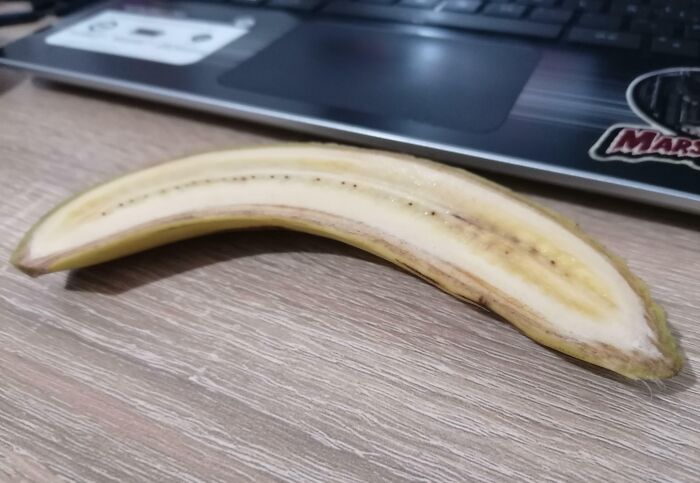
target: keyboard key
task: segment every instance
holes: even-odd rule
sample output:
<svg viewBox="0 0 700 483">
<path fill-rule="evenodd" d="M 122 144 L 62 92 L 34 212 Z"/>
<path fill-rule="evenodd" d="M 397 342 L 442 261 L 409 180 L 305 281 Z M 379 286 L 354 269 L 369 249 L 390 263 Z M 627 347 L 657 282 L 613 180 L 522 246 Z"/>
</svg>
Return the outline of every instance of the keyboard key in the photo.
<svg viewBox="0 0 700 483">
<path fill-rule="evenodd" d="M 692 40 L 673 39 L 673 38 L 663 36 L 652 39 L 651 50 L 654 53 L 669 55 L 676 55 L 697 58 L 700 54 L 700 42 Z"/>
<path fill-rule="evenodd" d="M 693 39 L 697 40 L 700 39 L 700 23 L 691 23 L 693 24 L 686 25 L 685 28 L 684 37 L 689 39 Z"/>
<path fill-rule="evenodd" d="M 641 45 L 641 36 L 633 33 L 616 32 L 575 27 L 570 30 L 567 40 L 571 42 L 593 45 L 615 47 L 629 49 L 638 49 Z"/>
<path fill-rule="evenodd" d="M 483 3 L 479 0 L 448 0 L 443 6 L 443 10 L 446 10 L 464 13 L 474 13 L 481 7 Z"/>
<path fill-rule="evenodd" d="M 650 8 L 639 3 L 634 3 L 627 0 L 613 0 L 610 7 L 610 14 L 629 16 L 640 19 L 648 18 L 650 12 Z"/>
<path fill-rule="evenodd" d="M 699 2 L 692 0 L 652 0 L 648 2 L 652 9 L 660 9 L 664 8 L 668 6 L 679 9 L 697 6 Z"/>
<path fill-rule="evenodd" d="M 662 20 L 679 21 L 689 20 L 693 17 L 698 15 L 696 10 L 692 10 L 688 7 L 683 7 L 670 5 L 666 5 L 662 7 L 655 9 L 654 12 L 655 17 Z"/>
<path fill-rule="evenodd" d="M 272 7 L 296 10 L 303 11 L 311 11 L 317 8 L 324 0 L 269 0 L 266 5 Z"/>
<path fill-rule="evenodd" d="M 582 10 L 588 12 L 601 12 L 603 5 L 603 0 L 564 0 L 562 7 L 568 9 L 575 9 Z"/>
<path fill-rule="evenodd" d="M 515 0 L 515 3 L 528 6 L 539 7 L 553 7 L 557 4 L 559 0 Z"/>
<path fill-rule="evenodd" d="M 383 4 L 387 5 L 396 3 L 396 0 L 355 0 L 355 1 L 368 3 L 377 4 Z"/>
<path fill-rule="evenodd" d="M 406 7 L 362 4 L 357 2 L 344 0 L 331 1 L 321 12 L 328 14 L 393 21 L 404 23 L 424 24 L 468 30 L 519 35 L 545 39 L 555 39 L 560 35 L 562 27 L 558 25 L 541 23 L 505 18 L 418 9 Z"/>
<path fill-rule="evenodd" d="M 569 21 L 572 17 L 574 12 L 570 10 L 554 8 L 535 8 L 531 13 L 529 18 L 534 21 L 559 24 L 563 24 Z"/>
<path fill-rule="evenodd" d="M 490 4 L 485 7 L 483 11 L 484 14 L 493 16 L 514 18 L 518 18 L 523 16 L 527 8 L 527 7 L 521 5 L 506 3 L 501 3 L 499 4 Z"/>
<path fill-rule="evenodd" d="M 650 0 L 649 2 L 652 7 L 663 7 L 672 3 L 678 5 L 686 4 L 686 2 L 675 2 L 672 0 Z"/>
<path fill-rule="evenodd" d="M 622 24 L 622 17 L 606 14 L 583 13 L 577 23 L 579 26 L 593 29 L 606 30 L 619 30 Z"/>
<path fill-rule="evenodd" d="M 401 0 L 398 4 L 407 7 L 422 8 L 426 8 L 431 9 L 437 4 L 438 0 Z"/>
<path fill-rule="evenodd" d="M 675 28 L 673 23 L 661 21 L 643 20 L 631 20 L 629 30 L 635 33 L 648 34 L 662 36 L 671 36 L 674 34 Z"/>
</svg>

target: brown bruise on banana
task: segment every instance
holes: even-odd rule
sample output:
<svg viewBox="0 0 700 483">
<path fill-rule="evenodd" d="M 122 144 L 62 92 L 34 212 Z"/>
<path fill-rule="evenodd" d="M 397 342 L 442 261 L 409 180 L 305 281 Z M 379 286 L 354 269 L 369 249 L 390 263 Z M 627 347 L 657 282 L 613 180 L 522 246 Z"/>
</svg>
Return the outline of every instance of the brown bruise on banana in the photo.
<svg viewBox="0 0 700 483">
<path fill-rule="evenodd" d="M 351 179 L 320 173 L 293 174 L 282 172 L 271 173 L 266 172 L 250 173 L 196 179 L 161 187 L 153 191 L 115 201 L 105 207 L 92 206 L 90 211 L 82 210 L 72 219 L 75 224 L 94 218 L 107 216 L 118 210 L 123 209 L 157 196 L 166 196 L 190 189 L 213 185 L 261 182 L 295 182 L 315 184 L 332 183 L 341 188 L 369 192 L 376 199 L 382 199 L 418 212 L 453 231 L 457 231 L 463 239 L 487 249 L 486 253 L 492 261 L 528 282 L 539 286 L 550 294 L 558 294 L 559 299 L 568 306 L 585 314 L 594 316 L 599 314 L 602 308 L 615 308 L 614 304 L 601 287 L 601 283 L 595 281 L 588 270 L 577 260 L 558 250 L 543 239 L 520 229 L 523 240 L 509 233 L 494 221 L 487 223 L 482 219 L 452 212 L 443 206 L 389 192 L 385 187 L 375 186 L 366 180 Z M 561 287 L 574 287 L 583 291 L 579 297 L 567 295 Z"/>
<path fill-rule="evenodd" d="M 308 227 L 314 217 L 323 217 L 322 213 L 308 214 L 308 218 L 295 223 L 289 213 L 286 219 L 263 216 L 260 212 L 272 207 L 258 206 L 246 213 L 238 212 L 234 216 L 248 218 L 245 222 L 231 218 L 233 212 L 221 213 L 222 219 L 194 232 L 178 225 L 190 217 L 193 221 L 212 214 L 193 213 L 175 220 L 152 220 L 161 224 L 152 243 L 147 245 L 136 243 L 116 255 L 102 258 L 100 254 L 114 249 L 120 240 L 85 245 L 32 262 L 31 266 L 22 262 L 29 256 L 28 245 L 32 235 L 26 236 L 24 245 L 15 253 L 14 262 L 32 275 L 73 267 L 77 260 L 84 266 L 175 240 L 222 230 L 271 225 L 319 234 L 350 243 L 387 259 L 463 300 L 496 312 L 538 342 L 580 359 L 611 369 L 634 378 L 668 377 L 680 369 L 681 361 L 665 323 L 665 317 L 652 302 L 643 283 L 630 274 L 623 262 L 609 254 L 598 244 L 586 236 L 571 222 L 532 203 L 493 183 L 444 166 L 435 166 L 436 171 L 449 171 L 514 198 L 558 223 L 608 258 L 645 302 L 646 322 L 660 341 L 652 341 L 662 354 L 671 354 L 671 360 L 653 360 L 635 351 L 624 352 L 601 343 L 586 343 L 566 338 L 556 333 L 525 305 L 474 276 L 443 260 L 443 267 L 427 264 L 404 247 L 399 239 L 389 243 L 387 234 L 375 233 L 370 241 L 366 241 L 367 231 L 353 234 L 349 223 L 336 234 L 330 227 L 339 220 L 326 219 L 315 229 Z M 337 188 L 368 193 L 374 198 L 419 213 L 437 228 L 457 233 L 461 239 L 479 249 L 493 263 L 551 295 L 570 308 L 591 316 L 615 307 L 604 281 L 597 278 L 583 263 L 526 227 L 487 213 L 473 213 L 466 207 L 455 212 L 429 198 L 419 199 L 362 176 L 347 176 L 341 162 L 335 172 L 328 173 L 328 164 L 315 162 L 321 170 L 247 172 L 181 180 L 176 183 L 164 184 L 117 199 L 107 190 L 107 200 L 93 200 L 66 215 L 61 227 L 73 226 L 135 206 L 152 198 L 218 184 L 254 183 L 303 183 L 320 186 L 331 184 Z M 134 238 L 154 237 L 154 232 L 140 232 L 137 226 L 133 231 Z M 79 253 L 88 250 L 96 253 L 93 259 L 81 258 Z"/>
</svg>

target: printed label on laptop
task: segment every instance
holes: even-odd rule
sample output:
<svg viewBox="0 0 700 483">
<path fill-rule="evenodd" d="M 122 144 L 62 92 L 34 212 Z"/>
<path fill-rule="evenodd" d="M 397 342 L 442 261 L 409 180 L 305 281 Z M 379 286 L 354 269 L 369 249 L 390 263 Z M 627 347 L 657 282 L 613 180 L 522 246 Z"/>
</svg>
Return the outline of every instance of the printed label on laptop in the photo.
<svg viewBox="0 0 700 483">
<path fill-rule="evenodd" d="M 172 18 L 138 14 L 114 10 L 106 10 L 99 13 L 47 37 L 46 44 L 114 55 L 175 65 L 185 65 L 197 62 L 246 34 L 255 22 L 251 17 L 244 17 L 231 24 L 179 18 Z"/>
<path fill-rule="evenodd" d="M 695 170 L 700 170 L 700 68 L 674 68 L 649 73 L 635 79 L 627 89 L 627 100 L 631 108 L 640 118 L 649 124 L 640 126 L 621 124 L 611 126 L 588 152 L 592 158 L 601 161 L 615 160 L 633 163 L 651 161 L 685 165 Z"/>
</svg>

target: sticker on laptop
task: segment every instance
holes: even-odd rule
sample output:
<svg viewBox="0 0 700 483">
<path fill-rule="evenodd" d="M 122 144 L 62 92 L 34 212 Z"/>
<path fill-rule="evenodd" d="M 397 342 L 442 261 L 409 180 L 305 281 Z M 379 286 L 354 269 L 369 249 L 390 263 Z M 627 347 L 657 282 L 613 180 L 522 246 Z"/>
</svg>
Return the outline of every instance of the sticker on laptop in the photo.
<svg viewBox="0 0 700 483">
<path fill-rule="evenodd" d="M 609 161 L 614 160 L 632 163 L 651 161 L 685 165 L 696 170 L 700 170 L 700 68 L 688 68 L 666 69 L 653 72 L 637 77 L 628 87 L 626 96 L 631 109 L 649 125 L 637 125 L 617 124 L 610 127 L 589 151 L 591 157 L 599 161 Z"/>
<path fill-rule="evenodd" d="M 166 17 L 133 13 L 115 10 L 106 10 L 46 37 L 46 43 L 50 45 L 150 61 L 173 65 L 186 65 L 196 63 L 249 32 L 255 22 L 250 16 L 241 17 L 230 23 Z"/>
</svg>

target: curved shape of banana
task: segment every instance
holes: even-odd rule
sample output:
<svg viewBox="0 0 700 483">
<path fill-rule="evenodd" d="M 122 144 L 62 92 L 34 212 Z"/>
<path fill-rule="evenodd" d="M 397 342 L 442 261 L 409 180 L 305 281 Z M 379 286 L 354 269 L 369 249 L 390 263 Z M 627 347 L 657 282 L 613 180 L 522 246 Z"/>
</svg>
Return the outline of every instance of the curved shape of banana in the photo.
<svg viewBox="0 0 700 483">
<path fill-rule="evenodd" d="M 12 263 L 31 275 L 88 266 L 176 240 L 229 229 L 273 226 L 312 233 L 340 240 L 377 255 L 408 270 L 453 295 L 496 312 L 540 344 L 633 378 L 653 379 L 670 377 L 680 371 L 682 360 L 666 324 L 664 311 L 653 302 L 644 283 L 632 274 L 624 263 L 583 233 L 574 223 L 546 210 L 500 186 L 462 170 L 411 157 L 375 151 L 324 144 L 296 144 L 223 151 L 189 157 L 128 174 L 91 189 L 63 203 L 40 220 L 26 236 L 15 253 Z"/>
</svg>

